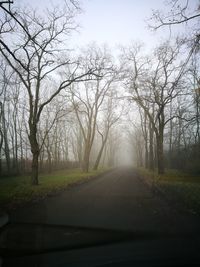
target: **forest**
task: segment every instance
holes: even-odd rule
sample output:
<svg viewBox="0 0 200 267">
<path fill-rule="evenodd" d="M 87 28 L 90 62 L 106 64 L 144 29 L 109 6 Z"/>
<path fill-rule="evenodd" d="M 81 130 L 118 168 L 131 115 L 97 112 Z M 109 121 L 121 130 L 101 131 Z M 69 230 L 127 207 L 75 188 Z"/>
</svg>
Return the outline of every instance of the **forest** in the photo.
<svg viewBox="0 0 200 267">
<path fill-rule="evenodd" d="M 187 33 L 163 41 L 156 45 L 152 51 L 147 51 L 143 42 L 134 41 L 126 46 L 120 45 L 114 54 L 108 44 L 101 45 L 94 42 L 78 49 L 73 49 L 70 40 L 72 33 L 78 29 L 76 18 L 82 10 L 78 1 L 62 1 L 63 5 L 49 7 L 44 11 L 20 7 L 9 1 L 0 1 L 0 147 L 0 177 L 16 176 L 30 173 L 32 185 L 38 185 L 40 173 L 67 168 L 80 168 L 86 173 L 91 169 L 97 170 L 102 167 L 111 168 L 126 162 L 136 167 L 143 167 L 163 174 L 166 169 L 174 169 L 197 175 L 200 175 L 200 84 L 199 43 L 200 39 L 199 30 L 199 8 L 196 4 L 192 14 L 188 12 L 188 6 L 179 5 L 176 1 L 171 1 L 174 5 L 171 14 L 164 14 L 157 12 L 152 13 L 152 23 L 149 27 L 156 31 L 163 27 L 169 26 L 173 29 L 174 25 L 187 23 L 186 28 L 192 27 Z"/>
</svg>

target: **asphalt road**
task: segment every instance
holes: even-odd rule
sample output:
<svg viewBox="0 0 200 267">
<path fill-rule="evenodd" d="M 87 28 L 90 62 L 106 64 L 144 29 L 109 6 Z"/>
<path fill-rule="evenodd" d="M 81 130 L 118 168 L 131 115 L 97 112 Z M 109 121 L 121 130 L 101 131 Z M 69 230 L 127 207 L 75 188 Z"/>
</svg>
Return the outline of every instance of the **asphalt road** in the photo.
<svg viewBox="0 0 200 267">
<path fill-rule="evenodd" d="M 119 229 L 137 231 L 155 231 L 167 233 L 195 233 L 200 232 L 200 218 L 175 209 L 159 196 L 152 192 L 149 187 L 138 178 L 133 169 L 129 168 L 121 168 L 112 171 L 86 183 L 70 188 L 58 196 L 50 197 L 45 200 L 30 206 L 22 208 L 10 214 L 11 222 L 31 222 L 79 226 L 107 228 L 112 229 Z"/>
<path fill-rule="evenodd" d="M 92 244 L 78 249 L 67 249 L 47 252 L 41 254 L 16 257 L 11 256 L 1 259 L 5 266 L 55 266 L 86 267 L 100 266 L 104 267 L 121 266 L 149 267 L 154 266 L 161 266 L 165 267 L 174 266 L 200 266 L 200 218 L 194 215 L 176 209 L 159 196 L 152 192 L 150 188 L 141 180 L 138 178 L 133 169 L 129 168 L 121 168 L 112 171 L 87 182 L 70 188 L 58 196 L 50 197 L 43 201 L 14 211 L 10 214 L 11 222 L 11 226 L 18 225 L 18 233 L 12 226 L 4 236 L 11 241 L 11 249 L 14 243 L 16 249 L 25 246 L 49 246 L 54 248 L 65 243 L 68 245 L 78 242 L 84 244 L 88 242 Z M 95 245 L 97 241 L 102 240 L 107 241 L 113 233 L 96 230 L 90 230 L 96 228 L 105 229 L 125 230 L 134 235 L 129 241 L 111 242 L 108 244 L 103 243 L 99 246 Z M 16 224 L 16 222 L 47 224 L 53 225 L 53 232 L 48 226 L 36 227 L 32 224 L 24 224 Z M 86 231 L 79 228 L 64 228 L 54 225 L 68 225 L 85 227 L 89 227 Z M 137 233 L 145 233 L 142 235 L 137 235 Z M 149 237 L 148 233 L 152 233 Z"/>
</svg>

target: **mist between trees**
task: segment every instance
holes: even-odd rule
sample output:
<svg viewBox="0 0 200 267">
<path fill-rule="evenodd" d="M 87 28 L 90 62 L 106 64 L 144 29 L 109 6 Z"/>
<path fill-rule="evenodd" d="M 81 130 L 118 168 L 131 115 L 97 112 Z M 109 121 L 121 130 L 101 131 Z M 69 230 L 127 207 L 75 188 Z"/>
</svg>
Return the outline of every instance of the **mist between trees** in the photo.
<svg viewBox="0 0 200 267">
<path fill-rule="evenodd" d="M 31 172 L 31 184 L 38 184 L 38 173 L 42 171 L 50 171 L 61 168 L 81 167 L 84 172 L 88 172 L 90 168 L 97 169 L 101 166 L 112 167 L 121 163 L 122 159 L 128 157 L 133 166 L 144 166 L 151 169 L 156 168 L 159 173 L 164 173 L 166 167 L 173 168 L 195 173 L 200 173 L 200 120 L 199 53 L 197 47 L 200 40 L 195 38 L 189 43 L 182 39 L 168 40 L 158 45 L 150 54 L 146 54 L 143 45 L 134 42 L 129 46 L 119 48 L 118 57 L 112 55 L 108 45 L 100 46 L 93 44 L 75 51 L 68 44 L 71 33 L 77 28 L 75 19 L 80 10 L 76 2 L 69 1 L 63 6 L 50 9 L 44 15 L 32 10 L 11 8 L 1 4 L 0 76 L 0 176 Z"/>
</svg>

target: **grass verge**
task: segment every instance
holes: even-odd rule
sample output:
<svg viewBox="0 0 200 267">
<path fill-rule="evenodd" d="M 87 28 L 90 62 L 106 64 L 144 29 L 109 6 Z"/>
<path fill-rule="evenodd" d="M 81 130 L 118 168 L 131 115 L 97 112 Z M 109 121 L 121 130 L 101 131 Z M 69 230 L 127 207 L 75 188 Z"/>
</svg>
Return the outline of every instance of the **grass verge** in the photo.
<svg viewBox="0 0 200 267">
<path fill-rule="evenodd" d="M 162 175 L 158 175 L 157 173 L 141 168 L 137 169 L 139 176 L 143 178 L 153 189 L 155 189 L 165 196 L 169 201 L 175 203 L 179 208 L 183 208 L 193 213 L 200 215 L 200 176 L 193 176 L 181 172 L 176 170 L 166 170 L 166 173 Z"/>
<path fill-rule="evenodd" d="M 69 186 L 72 185 L 83 182 L 100 174 L 106 170 L 101 169 L 97 171 L 91 171 L 88 173 L 84 173 L 79 169 L 70 169 L 64 170 L 54 172 L 51 174 L 41 174 L 39 178 L 39 186 L 34 186 L 30 184 L 30 176 L 9 177 L 1 178 L 0 181 L 0 207 L 6 209 L 15 208 L 20 205 L 26 203 L 31 202 L 35 202 L 42 199 L 46 198 L 47 196 L 54 195 L 61 192 Z"/>
</svg>

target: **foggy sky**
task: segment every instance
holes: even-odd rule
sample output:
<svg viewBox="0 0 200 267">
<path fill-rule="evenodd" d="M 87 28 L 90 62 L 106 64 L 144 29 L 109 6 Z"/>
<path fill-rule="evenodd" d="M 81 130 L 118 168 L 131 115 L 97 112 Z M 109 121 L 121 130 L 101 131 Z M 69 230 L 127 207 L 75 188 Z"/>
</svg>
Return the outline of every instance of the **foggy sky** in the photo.
<svg viewBox="0 0 200 267">
<path fill-rule="evenodd" d="M 163 0 L 139 0 L 141 1 L 134 0 L 83 0 L 80 2 L 83 10 L 82 14 L 77 17 L 77 21 L 80 25 L 79 32 L 74 34 L 73 39 L 74 45 L 81 46 L 94 41 L 99 44 L 108 43 L 112 48 L 116 48 L 120 44 L 126 45 L 132 41 L 141 41 L 145 43 L 147 48 L 151 49 L 161 40 L 169 36 L 169 29 L 163 29 L 155 33 L 149 30 L 148 25 L 148 20 L 151 16 L 153 9 L 160 9 L 164 7 Z M 62 0 L 36 0 L 32 1 L 22 0 L 15 0 L 13 5 L 27 5 L 39 9 L 44 9 L 50 6 L 50 3 L 56 5 L 62 2 Z"/>
</svg>

